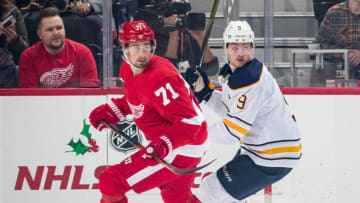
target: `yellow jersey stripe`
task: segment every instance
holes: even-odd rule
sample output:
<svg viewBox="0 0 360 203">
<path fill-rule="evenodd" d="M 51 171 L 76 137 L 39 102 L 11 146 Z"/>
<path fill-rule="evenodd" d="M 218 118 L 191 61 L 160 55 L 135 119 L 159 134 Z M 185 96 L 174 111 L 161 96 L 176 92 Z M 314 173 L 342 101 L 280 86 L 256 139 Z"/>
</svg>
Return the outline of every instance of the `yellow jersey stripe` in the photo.
<svg viewBox="0 0 360 203">
<path fill-rule="evenodd" d="M 281 153 L 296 152 L 300 152 L 302 148 L 302 144 L 301 144 L 297 146 L 286 147 L 282 147 L 270 149 L 259 151 L 255 150 L 256 152 L 268 155 L 271 155 Z"/>
<path fill-rule="evenodd" d="M 223 121 L 224 124 L 229 127 L 239 132 L 244 135 L 246 135 L 248 132 L 249 131 L 244 128 L 236 124 L 229 120 L 224 118 Z"/>
</svg>

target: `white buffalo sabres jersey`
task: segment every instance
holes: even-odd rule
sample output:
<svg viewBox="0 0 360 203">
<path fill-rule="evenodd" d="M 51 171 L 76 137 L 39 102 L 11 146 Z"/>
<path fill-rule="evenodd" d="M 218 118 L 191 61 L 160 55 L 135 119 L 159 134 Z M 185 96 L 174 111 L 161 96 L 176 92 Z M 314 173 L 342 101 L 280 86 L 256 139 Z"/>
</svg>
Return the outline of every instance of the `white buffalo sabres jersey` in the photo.
<svg viewBox="0 0 360 203">
<path fill-rule="evenodd" d="M 219 74 L 219 78 L 222 84 L 222 93 L 215 90 L 207 103 L 214 111 L 222 115 L 222 121 L 215 124 L 209 127 L 209 139 L 216 139 L 217 142 L 222 141 L 233 143 L 235 142 L 240 143 L 241 152 L 239 153 L 248 155 L 255 163 L 262 166 L 277 167 L 287 167 L 292 168 L 298 163 L 302 155 L 302 147 L 299 132 L 295 118 L 291 113 L 276 81 L 268 71 L 264 64 L 254 59 L 241 68 L 237 68 L 233 73 L 229 66 L 224 66 Z"/>
</svg>

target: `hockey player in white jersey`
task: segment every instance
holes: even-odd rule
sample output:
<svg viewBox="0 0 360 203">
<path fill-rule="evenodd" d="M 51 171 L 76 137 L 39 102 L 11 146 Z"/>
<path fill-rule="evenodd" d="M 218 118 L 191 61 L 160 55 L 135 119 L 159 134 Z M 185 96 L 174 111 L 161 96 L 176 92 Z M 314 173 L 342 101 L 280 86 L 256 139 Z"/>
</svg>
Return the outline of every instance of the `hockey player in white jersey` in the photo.
<svg viewBox="0 0 360 203">
<path fill-rule="evenodd" d="M 247 21 L 233 21 L 228 24 L 223 35 L 225 55 L 228 63 L 223 66 L 219 73 L 219 80 L 222 86 L 222 92 L 215 90 L 206 73 L 199 68 L 189 68 L 186 73 L 185 78 L 192 87 L 199 102 L 205 100 L 207 105 L 222 117 L 222 121 L 208 127 L 208 131 L 210 140 L 227 144 L 239 144 L 239 149 L 233 159 L 204 180 L 200 187 L 200 200 L 205 203 L 246 202 L 249 196 L 280 180 L 290 172 L 299 162 L 302 156 L 302 147 L 299 132 L 295 118 L 291 113 L 277 83 L 267 69 L 265 65 L 254 57 L 254 33 Z"/>
</svg>

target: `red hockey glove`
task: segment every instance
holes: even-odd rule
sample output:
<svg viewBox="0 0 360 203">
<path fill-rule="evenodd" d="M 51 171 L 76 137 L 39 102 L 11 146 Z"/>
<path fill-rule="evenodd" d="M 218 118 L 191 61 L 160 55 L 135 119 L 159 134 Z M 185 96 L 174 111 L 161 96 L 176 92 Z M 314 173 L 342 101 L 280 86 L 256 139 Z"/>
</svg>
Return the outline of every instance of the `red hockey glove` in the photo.
<svg viewBox="0 0 360 203">
<path fill-rule="evenodd" d="M 163 135 L 158 138 L 152 141 L 145 149 L 145 154 L 150 157 L 148 158 L 146 158 L 151 160 L 147 160 L 148 164 L 153 165 L 155 165 L 159 163 L 150 158 L 155 155 L 162 159 L 165 157 L 172 151 L 173 147 L 172 143 L 169 138 L 165 135 Z"/>
<path fill-rule="evenodd" d="M 89 119 L 90 119 L 90 123 L 97 129 L 100 131 L 104 129 L 106 127 L 100 122 L 104 120 L 110 123 L 115 125 L 116 124 L 125 118 L 125 117 L 120 111 L 114 104 L 102 104 L 94 109 L 90 114 Z"/>
</svg>

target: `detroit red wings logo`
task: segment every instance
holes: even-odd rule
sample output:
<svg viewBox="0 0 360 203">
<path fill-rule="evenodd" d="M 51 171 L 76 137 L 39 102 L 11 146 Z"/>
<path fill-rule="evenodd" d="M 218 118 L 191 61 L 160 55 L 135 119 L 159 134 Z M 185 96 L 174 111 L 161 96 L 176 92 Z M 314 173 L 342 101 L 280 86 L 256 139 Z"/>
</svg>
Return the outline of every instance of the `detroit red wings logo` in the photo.
<svg viewBox="0 0 360 203">
<path fill-rule="evenodd" d="M 70 63 L 67 67 L 63 68 L 56 68 L 44 73 L 40 78 L 40 83 L 42 87 L 49 88 L 55 88 L 59 87 L 68 81 L 71 77 L 73 73 L 74 67 L 74 65 Z"/>
<path fill-rule="evenodd" d="M 130 108 L 133 114 L 135 119 L 137 119 L 141 117 L 143 115 L 144 111 L 144 105 L 142 104 L 137 105 L 137 106 L 132 104 L 128 102 Z"/>
</svg>

